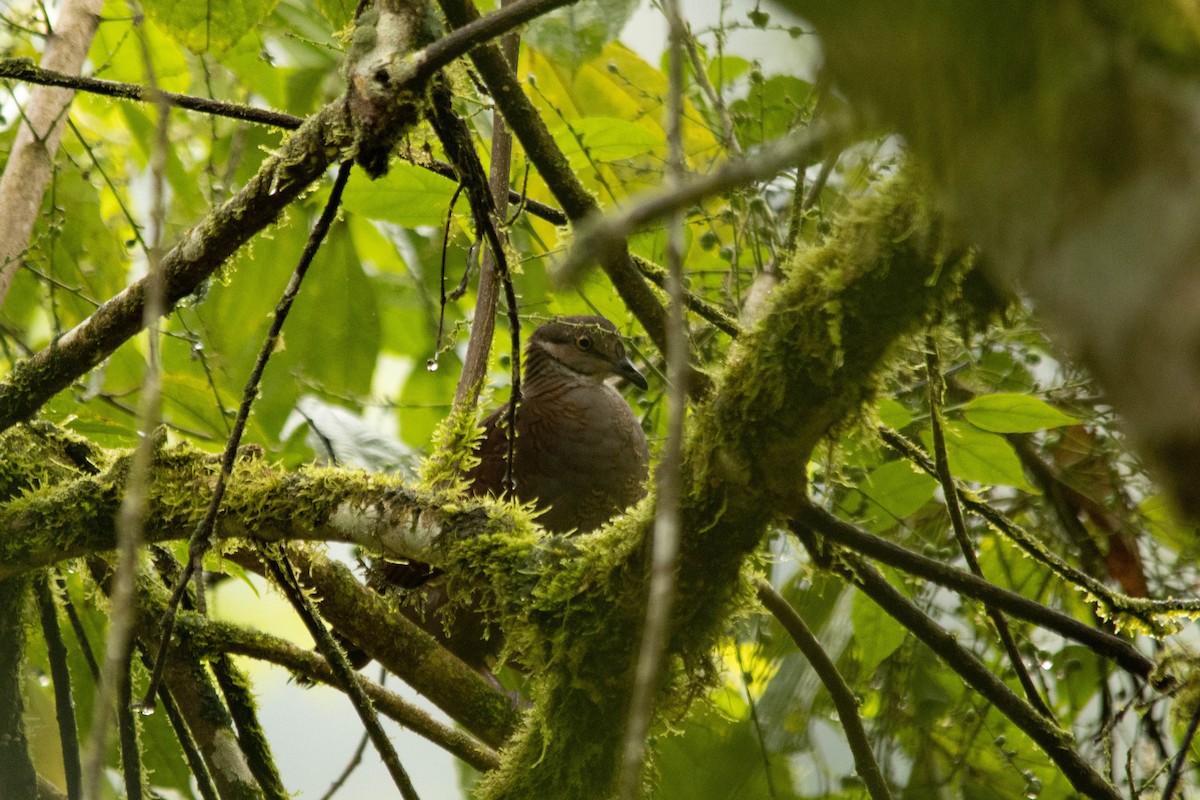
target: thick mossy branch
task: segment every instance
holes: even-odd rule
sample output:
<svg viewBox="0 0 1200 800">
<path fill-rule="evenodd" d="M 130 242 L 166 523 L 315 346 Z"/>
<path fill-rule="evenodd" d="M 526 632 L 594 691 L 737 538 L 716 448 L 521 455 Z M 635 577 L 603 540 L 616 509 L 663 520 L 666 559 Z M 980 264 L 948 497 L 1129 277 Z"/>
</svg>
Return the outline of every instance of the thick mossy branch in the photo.
<svg viewBox="0 0 1200 800">
<path fill-rule="evenodd" d="M 693 416 L 686 447 L 679 591 L 668 662 L 672 667 L 661 702 L 662 713 L 677 713 L 711 676 L 710 659 L 733 614 L 749 605 L 754 590 L 740 578 L 771 520 L 796 512 L 804 496 L 804 466 L 821 438 L 870 399 L 896 345 L 953 295 L 968 259 L 943 252 L 939 226 L 921 205 L 919 187 L 900 179 L 851 210 L 826 245 L 797 255 L 761 323 L 735 343 L 718 390 Z M 545 537 L 521 511 L 487 502 L 413 493 L 392 478 L 343 470 L 313 469 L 287 474 L 255 457 L 244 457 L 234 472 L 217 533 L 219 538 L 348 540 L 394 557 L 412 557 L 440 566 L 450 575 L 452 593 L 468 596 L 495 620 L 532 674 L 536 708 L 483 788 L 483 797 L 603 797 L 610 791 L 644 601 L 647 572 L 646 536 L 652 524 L 652 498 L 598 533 L 577 537 Z M 0 509 L 0 525 L 12 534 L 0 542 L 0 578 L 113 545 L 112 520 L 124 486 L 125 456 L 108 457 L 102 471 L 27 490 Z M 200 516 L 217 466 L 216 459 L 186 446 L 158 452 L 146 529 L 153 540 L 187 538 Z M 0 439 L 0 474 L 20 474 L 42 445 L 22 427 Z M 355 601 L 338 610 L 341 590 L 322 598 L 322 611 L 339 623 L 375 626 L 392 611 L 385 603 L 366 611 Z M 293 549 L 302 578 L 324 586 L 349 585 L 351 575 Z M 381 638 L 364 629 L 361 644 Z"/>
<path fill-rule="evenodd" d="M 664 711 L 677 711 L 697 687 L 682 681 L 706 681 L 710 656 L 733 615 L 753 592 L 739 577 L 771 520 L 796 508 L 804 495 L 804 466 L 820 438 L 869 399 L 896 343 L 923 325 L 929 313 L 952 295 L 968 259 L 942 251 L 939 227 L 921 205 L 919 187 L 900 179 L 851 211 L 825 246 L 797 255 L 761 324 L 736 342 L 714 397 L 693 415 L 684 462 L 683 536 L 679 566 L 679 595 L 668 656 L 676 671 L 668 682 L 676 691 L 664 693 Z M 494 584 L 477 588 L 505 604 L 492 610 L 503 618 L 522 613 L 531 627 L 506 626 L 506 634 L 524 635 L 523 652 L 534 668 L 537 709 L 500 769 L 485 779 L 482 797 L 606 797 L 611 790 L 618 742 L 637 645 L 647 573 L 646 537 L 653 523 L 650 500 L 598 534 L 575 538 L 530 541 L 526 551 L 509 537 L 485 537 L 457 542 L 449 551 L 453 575 L 486 575 Z M 531 563 L 550 562 L 554 568 L 529 570 Z"/>
<path fill-rule="evenodd" d="M 350 470 L 313 468 L 287 473 L 248 452 L 236 464 L 216 532 L 219 539 L 344 541 L 362 545 L 372 552 L 439 563 L 442 542 L 489 532 L 531 529 L 527 516 L 478 499 L 456 502 L 407 490 L 396 478 Z M 123 494 L 129 455 L 96 450 L 92 458 L 108 465 L 97 474 L 63 463 L 59 440 L 46 438 L 22 426 L 0 434 L 0 474 L 38 476 L 43 482 L 0 506 L 0 524 L 8 534 L 0 540 L 0 579 L 67 559 L 112 549 L 115 543 L 115 515 Z M 216 457 L 183 444 L 155 454 L 146 534 L 151 542 L 186 539 L 202 517 L 220 463 Z M 48 460 L 59 464 L 55 471 L 44 468 Z"/>
</svg>

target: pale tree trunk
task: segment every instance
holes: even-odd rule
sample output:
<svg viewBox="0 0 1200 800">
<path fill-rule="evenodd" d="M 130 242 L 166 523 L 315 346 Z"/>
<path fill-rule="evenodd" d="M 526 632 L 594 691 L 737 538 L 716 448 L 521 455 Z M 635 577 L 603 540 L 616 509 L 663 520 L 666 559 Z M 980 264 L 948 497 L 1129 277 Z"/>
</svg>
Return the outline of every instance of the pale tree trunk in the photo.
<svg viewBox="0 0 1200 800">
<path fill-rule="evenodd" d="M 0 307 L 4 301 L 28 245 L 46 186 L 52 174 L 52 164 L 66 119 L 66 111 L 75 93 L 69 89 L 39 86 L 31 91 L 10 156 L 0 177 L 0 208 L 5 210 L 0 216 Z M 97 29 L 103 0 L 64 0 L 53 33 L 47 43 L 41 64 L 43 68 L 70 74 L 78 74 L 86 57 Z"/>
</svg>

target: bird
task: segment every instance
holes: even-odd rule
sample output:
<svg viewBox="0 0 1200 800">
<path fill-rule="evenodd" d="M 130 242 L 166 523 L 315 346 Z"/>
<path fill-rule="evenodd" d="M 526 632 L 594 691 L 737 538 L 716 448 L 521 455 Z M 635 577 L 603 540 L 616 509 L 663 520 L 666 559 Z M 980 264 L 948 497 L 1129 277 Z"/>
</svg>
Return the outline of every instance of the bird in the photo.
<svg viewBox="0 0 1200 800">
<path fill-rule="evenodd" d="M 512 477 L 516 499 L 539 510 L 538 522 L 550 533 L 591 532 L 644 497 L 649 458 L 645 435 L 629 404 L 607 380 L 619 377 L 646 391 L 648 382 L 629 359 L 615 324 L 602 316 L 564 316 L 539 326 L 529 338 L 525 355 L 524 386 L 516 417 L 516 431 L 512 456 Z M 507 426 L 512 401 L 485 418 L 483 437 L 476 451 L 479 461 L 467 474 L 470 495 L 504 497 L 509 445 Z"/>
<path fill-rule="evenodd" d="M 648 381 L 629 359 L 617 326 L 600 315 L 558 316 L 539 326 L 529 337 L 525 352 L 523 388 L 516 412 L 511 465 L 512 493 L 518 501 L 534 506 L 539 524 L 552 534 L 580 534 L 592 532 L 645 497 L 650 459 L 645 434 L 631 407 L 609 381 L 618 377 L 646 391 Z M 499 636 L 471 609 L 457 608 L 448 627 L 442 615 L 450 600 L 438 572 L 423 564 L 376 562 L 367 583 L 378 590 L 393 586 L 421 594 L 418 603 L 402 606 L 403 613 L 433 635 L 467 663 L 483 672 L 499 648 Z M 479 461 L 465 475 L 469 496 L 507 497 L 511 399 L 484 419 L 482 436 L 474 452 Z"/>
</svg>

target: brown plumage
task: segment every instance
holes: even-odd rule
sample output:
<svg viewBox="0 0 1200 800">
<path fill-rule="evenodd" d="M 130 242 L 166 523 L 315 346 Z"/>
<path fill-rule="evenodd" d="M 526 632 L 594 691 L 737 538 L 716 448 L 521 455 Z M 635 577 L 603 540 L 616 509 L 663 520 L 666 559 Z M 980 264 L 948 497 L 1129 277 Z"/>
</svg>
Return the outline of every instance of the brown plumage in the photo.
<svg viewBox="0 0 1200 800">
<path fill-rule="evenodd" d="M 644 497 L 649 455 L 643 430 L 625 400 L 605 379 L 621 376 L 645 390 L 647 381 L 628 359 L 616 326 L 600 316 L 559 317 L 535 330 L 527 344 L 522 403 L 518 407 L 513 459 L 513 476 L 516 497 L 544 511 L 537 519 L 547 530 L 558 533 L 592 531 Z M 484 422 L 485 434 L 477 452 L 481 461 L 469 474 L 472 494 L 502 496 L 508 451 L 507 426 L 508 404 L 492 413 Z"/>
<path fill-rule="evenodd" d="M 522 398 L 517 410 L 512 470 L 515 495 L 520 501 L 534 504 L 540 513 L 536 520 L 551 533 L 591 532 L 644 497 L 649 455 L 642 427 L 623 397 L 605 381 L 618 376 L 646 390 L 646 380 L 628 359 L 619 332 L 611 322 L 600 316 L 557 317 L 537 328 L 529 338 L 526 349 Z M 446 646 L 473 666 L 482 667 L 497 648 L 498 636 L 485 636 L 481 618 L 466 609 L 456 610 L 451 631 L 446 636 L 440 612 L 447 602 L 444 584 L 425 565 L 379 563 L 370 582 L 379 588 L 386 584 L 422 591 L 424 614 L 407 607 L 404 613 L 443 641 Z M 467 474 L 470 494 L 503 497 L 507 465 L 509 404 L 493 412 L 483 423 L 485 433 L 476 451 L 481 461 Z"/>
</svg>

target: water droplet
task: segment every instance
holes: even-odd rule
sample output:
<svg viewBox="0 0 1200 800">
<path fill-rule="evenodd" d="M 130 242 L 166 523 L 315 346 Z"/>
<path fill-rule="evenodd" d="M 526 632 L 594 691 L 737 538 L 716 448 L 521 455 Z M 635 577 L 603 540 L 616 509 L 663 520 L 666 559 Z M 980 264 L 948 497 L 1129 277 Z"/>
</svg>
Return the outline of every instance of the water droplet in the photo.
<svg viewBox="0 0 1200 800">
<path fill-rule="evenodd" d="M 51 681 L 48 675 L 44 674 L 41 674 L 38 679 L 39 686 L 46 687 L 50 685 Z"/>
<path fill-rule="evenodd" d="M 137 704 L 135 708 L 140 715 L 144 717 L 151 717 L 155 712 L 155 704 L 151 701 Z"/>
<path fill-rule="evenodd" d="M 431 358 L 427 360 L 427 370 L 431 372 L 437 372 L 439 364 L 436 358 Z"/>
</svg>

